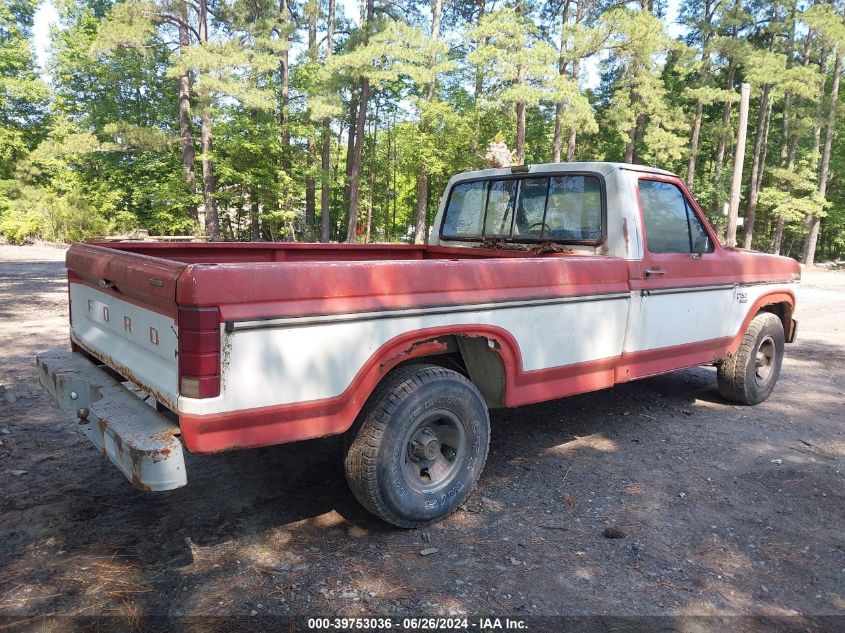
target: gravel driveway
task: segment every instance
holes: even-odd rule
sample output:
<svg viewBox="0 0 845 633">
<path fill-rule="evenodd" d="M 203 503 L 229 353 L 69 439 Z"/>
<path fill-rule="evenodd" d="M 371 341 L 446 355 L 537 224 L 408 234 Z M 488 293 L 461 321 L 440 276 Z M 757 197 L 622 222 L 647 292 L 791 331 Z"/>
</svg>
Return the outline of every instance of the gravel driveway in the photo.
<svg viewBox="0 0 845 633">
<path fill-rule="evenodd" d="M 236 616 L 227 625 L 252 631 L 264 615 L 367 616 L 476 615 L 663 616 L 638 622 L 687 622 L 698 616 L 726 616 L 726 628 L 823 630 L 845 626 L 845 273 L 806 272 L 798 309 L 799 339 L 788 348 L 780 381 L 770 400 L 753 408 L 734 406 L 718 397 L 714 368 L 695 368 L 578 397 L 493 413 L 492 450 L 480 485 L 461 512 L 426 530 L 401 531 L 387 526 L 360 509 L 345 486 L 337 438 L 210 456 L 187 456 L 189 486 L 169 493 L 147 494 L 136 491 L 60 412 L 38 386 L 33 356 L 42 349 L 67 346 L 66 286 L 60 248 L 0 246 L 0 619 L 0 625 L 48 614 L 121 617 L 131 624 L 149 616 Z M 604 538 L 607 526 L 622 532 L 623 538 Z M 772 616 L 772 620 L 739 620 L 730 616 Z"/>
</svg>

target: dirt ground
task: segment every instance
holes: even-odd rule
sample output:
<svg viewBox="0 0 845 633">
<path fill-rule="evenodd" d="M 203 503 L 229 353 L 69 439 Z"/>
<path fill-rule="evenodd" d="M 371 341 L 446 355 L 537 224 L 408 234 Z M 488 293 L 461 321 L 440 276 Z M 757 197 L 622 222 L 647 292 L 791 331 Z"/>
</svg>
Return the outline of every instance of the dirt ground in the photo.
<svg viewBox="0 0 845 633">
<path fill-rule="evenodd" d="M 568 399 L 493 413 L 492 447 L 482 481 L 463 509 L 444 522 L 423 530 L 402 531 L 383 524 L 361 509 L 346 488 L 337 438 L 212 456 L 187 456 L 189 486 L 169 493 L 138 493 L 60 412 L 37 384 L 34 355 L 42 349 L 67 346 L 66 286 L 60 248 L 0 246 L 0 617 L 14 628 L 45 614 L 89 616 L 118 615 L 139 622 L 150 616 L 235 616 L 246 631 L 266 615 L 345 616 L 501 615 L 664 616 L 660 622 L 684 622 L 695 616 L 725 616 L 725 628 L 757 629 L 760 620 L 738 621 L 730 616 L 772 616 L 763 629 L 842 630 L 845 624 L 845 273 L 806 272 L 797 315 L 800 321 L 798 342 L 788 348 L 779 384 L 770 400 L 753 408 L 734 406 L 718 397 L 714 368 L 697 368 Z M 606 526 L 622 530 L 625 538 L 605 539 Z M 810 616 L 837 616 L 820 623 Z"/>
</svg>

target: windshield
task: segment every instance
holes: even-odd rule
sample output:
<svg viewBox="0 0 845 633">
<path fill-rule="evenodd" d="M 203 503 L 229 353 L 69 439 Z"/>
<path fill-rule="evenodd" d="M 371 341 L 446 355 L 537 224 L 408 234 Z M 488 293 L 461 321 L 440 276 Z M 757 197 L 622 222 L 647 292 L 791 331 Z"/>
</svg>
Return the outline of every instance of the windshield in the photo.
<svg viewBox="0 0 845 633">
<path fill-rule="evenodd" d="M 458 240 L 501 239 L 516 241 L 547 241 L 581 243 L 598 242 L 602 239 L 602 201 L 600 181 L 596 175 L 573 175 L 537 176 L 467 181 L 454 185 L 450 193 L 441 234 L 441 238 Z"/>
</svg>

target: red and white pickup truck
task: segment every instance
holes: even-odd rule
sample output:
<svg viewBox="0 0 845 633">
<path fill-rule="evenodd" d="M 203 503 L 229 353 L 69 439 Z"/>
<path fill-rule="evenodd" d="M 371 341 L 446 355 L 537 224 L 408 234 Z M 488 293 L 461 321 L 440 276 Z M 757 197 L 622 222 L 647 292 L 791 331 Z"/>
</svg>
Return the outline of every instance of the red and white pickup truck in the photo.
<svg viewBox="0 0 845 633">
<path fill-rule="evenodd" d="M 483 469 L 489 445 L 489 408 L 510 407 L 581 393 L 698 364 L 716 364 L 721 395 L 738 403 L 755 404 L 769 397 L 779 374 L 785 342 L 792 342 L 799 267 L 792 259 L 722 247 L 683 182 L 670 172 L 627 164 L 567 163 L 479 171 L 454 176 L 443 196 L 428 246 L 240 243 L 194 244 L 124 243 L 72 245 L 67 255 L 72 351 L 50 350 L 37 356 L 41 382 L 93 442 L 142 490 L 167 490 L 186 484 L 183 446 L 193 453 L 211 453 L 346 433 L 345 466 L 351 490 L 366 508 L 392 524 L 413 528 L 445 517 L 463 503 Z M 155 399 L 155 409 L 125 387 L 130 380 Z"/>
</svg>

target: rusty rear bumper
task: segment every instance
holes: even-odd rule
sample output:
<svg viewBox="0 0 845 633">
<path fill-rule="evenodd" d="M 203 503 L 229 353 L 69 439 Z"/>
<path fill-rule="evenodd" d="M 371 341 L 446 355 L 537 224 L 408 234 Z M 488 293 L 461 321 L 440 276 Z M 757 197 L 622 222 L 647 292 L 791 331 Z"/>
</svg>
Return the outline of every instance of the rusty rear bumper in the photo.
<svg viewBox="0 0 845 633">
<path fill-rule="evenodd" d="M 40 383 L 52 396 L 60 408 L 77 422 L 83 432 L 124 474 L 136 488 L 146 491 L 165 491 L 184 486 L 187 482 L 182 444 L 178 438 L 179 427 L 151 407 L 97 366 L 80 354 L 64 350 L 49 350 L 36 356 Z M 87 410 L 87 420 L 84 411 L 78 416 L 81 409 Z"/>
</svg>

